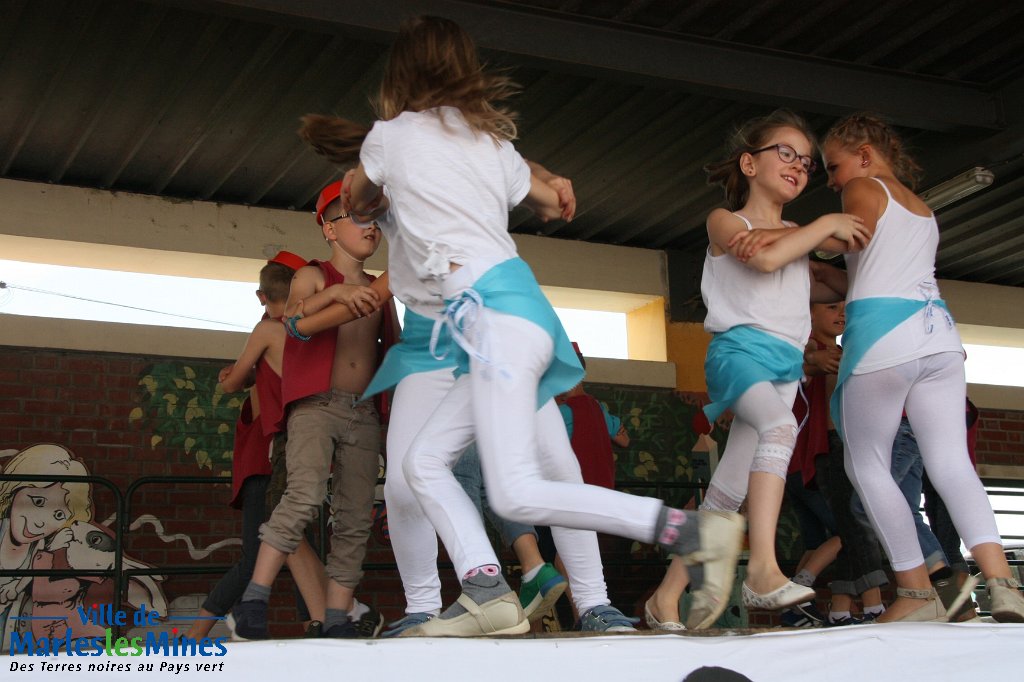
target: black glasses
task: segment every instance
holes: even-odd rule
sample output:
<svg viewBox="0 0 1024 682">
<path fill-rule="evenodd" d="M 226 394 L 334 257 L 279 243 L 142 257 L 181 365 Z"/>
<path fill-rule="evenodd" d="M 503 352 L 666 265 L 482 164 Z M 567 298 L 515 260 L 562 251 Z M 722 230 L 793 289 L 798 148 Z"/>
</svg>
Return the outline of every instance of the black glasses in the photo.
<svg viewBox="0 0 1024 682">
<path fill-rule="evenodd" d="M 353 220 L 354 225 L 365 230 L 374 229 L 380 229 L 378 224 L 375 220 L 368 223 L 363 223 Z M 334 223 L 344 219 L 348 219 L 352 216 L 349 214 L 341 214 L 333 219 L 325 220 L 325 225 L 327 222 Z"/>
<path fill-rule="evenodd" d="M 748 152 L 751 154 L 757 154 L 772 149 L 776 149 L 779 157 L 784 163 L 791 163 L 796 160 L 799 159 L 804 169 L 809 176 L 817 170 L 818 165 L 815 159 L 810 156 L 802 155 L 798 154 L 795 149 L 788 145 L 783 143 L 778 143 Z"/>
</svg>

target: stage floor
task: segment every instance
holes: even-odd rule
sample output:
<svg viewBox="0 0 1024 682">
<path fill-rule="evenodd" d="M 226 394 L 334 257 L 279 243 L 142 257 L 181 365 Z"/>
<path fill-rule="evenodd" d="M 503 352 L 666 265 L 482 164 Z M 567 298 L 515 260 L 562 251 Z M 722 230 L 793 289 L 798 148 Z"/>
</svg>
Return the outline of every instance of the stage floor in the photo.
<svg viewBox="0 0 1024 682">
<path fill-rule="evenodd" d="M 39 680 L 47 675 L 76 680 L 142 679 L 190 679 L 198 677 L 255 682 L 311 682 L 323 680 L 390 682 L 413 680 L 457 682 L 587 682 L 595 680 L 680 682 L 692 671 L 703 666 L 718 666 L 740 672 L 754 682 L 881 680 L 930 681 L 970 679 L 998 682 L 1020 679 L 1024 673 L 1024 625 L 926 623 L 922 624 L 876 624 L 827 629 L 715 631 L 661 635 L 648 632 L 608 636 L 573 636 L 569 634 L 467 639 L 412 638 L 392 640 L 280 640 L 227 643 L 225 656 L 168 657 L 155 655 L 127 658 L 100 656 L 5 657 L 2 661 L 4 680 Z M 89 664 L 130 664 L 131 673 L 88 670 Z M 71 663 L 82 669 L 62 672 L 57 666 Z M 140 664 L 153 666 L 153 672 L 137 672 Z M 33 668 L 17 671 L 18 666 L 28 664 Z"/>
</svg>

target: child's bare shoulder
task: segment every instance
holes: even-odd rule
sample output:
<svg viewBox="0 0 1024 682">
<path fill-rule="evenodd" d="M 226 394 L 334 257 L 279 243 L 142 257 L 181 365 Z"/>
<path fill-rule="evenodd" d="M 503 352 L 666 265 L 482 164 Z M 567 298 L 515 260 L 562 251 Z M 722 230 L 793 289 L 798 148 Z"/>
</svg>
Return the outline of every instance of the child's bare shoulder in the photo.
<svg viewBox="0 0 1024 682">
<path fill-rule="evenodd" d="M 260 321 L 254 328 L 252 333 L 252 337 L 261 341 L 268 345 L 279 341 L 283 344 L 287 334 L 283 324 L 279 319 L 273 318 L 267 318 Z"/>
</svg>

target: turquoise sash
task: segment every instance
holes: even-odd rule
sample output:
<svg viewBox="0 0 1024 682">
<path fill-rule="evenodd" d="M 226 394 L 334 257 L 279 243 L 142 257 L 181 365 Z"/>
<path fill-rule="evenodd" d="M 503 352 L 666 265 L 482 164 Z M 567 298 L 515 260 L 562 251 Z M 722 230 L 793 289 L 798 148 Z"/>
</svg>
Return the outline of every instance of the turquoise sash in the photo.
<svg viewBox="0 0 1024 682">
<path fill-rule="evenodd" d="M 715 334 L 709 346 L 705 362 L 705 371 L 709 396 L 712 402 L 702 409 L 712 423 L 753 385 L 762 382 L 786 382 L 797 381 L 802 377 L 803 353 L 791 344 L 753 327 L 743 325 Z"/>
<path fill-rule="evenodd" d="M 475 317 L 473 308 L 480 305 L 502 313 L 522 318 L 540 326 L 553 340 L 554 350 L 552 359 L 538 386 L 538 408 L 557 395 L 575 386 L 583 379 L 584 371 L 559 319 L 541 290 L 529 266 L 520 258 L 516 257 L 502 262 L 490 269 L 456 300 L 448 301 L 444 317 L 435 323 L 435 334 L 447 332 L 449 339 L 439 338 L 437 343 L 431 342 L 431 353 L 446 360 L 453 358 L 458 366 L 456 374 L 469 373 L 469 352 L 474 353 L 478 360 L 492 363 L 500 370 L 501 358 L 489 359 L 479 355 L 466 341 L 462 333 Z"/>
<path fill-rule="evenodd" d="M 841 392 L 843 384 L 873 345 L 900 324 L 921 310 L 927 308 L 928 333 L 932 331 L 934 306 L 942 308 L 948 324 L 953 325 L 953 320 L 944 301 L 940 299 L 919 300 L 894 297 L 872 297 L 849 302 L 845 309 L 847 323 L 842 338 L 843 351 L 836 386 L 830 401 L 832 419 L 838 432 L 842 436 L 841 408 Z"/>
<path fill-rule="evenodd" d="M 434 358 L 429 351 L 429 344 L 434 321 L 418 314 L 407 307 L 404 316 L 404 322 L 399 343 L 394 345 L 388 352 L 361 399 L 366 399 L 376 394 L 393 388 L 405 377 L 412 374 L 457 367 L 454 358 L 440 359 Z"/>
</svg>

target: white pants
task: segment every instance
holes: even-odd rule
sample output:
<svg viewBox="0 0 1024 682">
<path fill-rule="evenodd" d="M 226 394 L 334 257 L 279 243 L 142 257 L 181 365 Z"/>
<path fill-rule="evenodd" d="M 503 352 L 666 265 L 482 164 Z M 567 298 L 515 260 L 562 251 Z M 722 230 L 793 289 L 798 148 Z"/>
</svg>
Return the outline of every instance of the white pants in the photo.
<svg viewBox="0 0 1024 682">
<path fill-rule="evenodd" d="M 871 373 L 849 376 L 844 385 L 840 405 L 844 435 L 846 471 L 861 500 L 895 571 L 909 570 L 924 563 L 913 519 L 905 499 L 890 472 L 892 448 L 904 408 L 916 438 L 928 476 L 949 510 L 957 530 L 969 548 L 981 543 L 1001 541 L 986 493 L 970 461 L 966 446 L 965 400 L 966 388 L 962 353 L 944 352 Z"/>
<path fill-rule="evenodd" d="M 547 333 L 529 321 L 483 308 L 478 323 L 466 334 L 477 348 L 484 348 L 494 366 L 471 360 L 471 374 L 460 376 L 416 439 L 404 465 L 405 477 L 446 548 L 460 577 L 476 566 L 498 563 L 477 511 L 450 471 L 457 454 L 475 435 L 490 506 L 499 516 L 522 523 L 552 526 L 552 534 L 561 557 L 566 566 L 578 608 L 584 609 L 607 601 L 595 530 L 651 543 L 661 502 L 652 498 L 638 497 L 584 484 L 559 411 L 552 399 L 537 410 L 537 385 L 551 358 L 553 345 Z"/>
<path fill-rule="evenodd" d="M 761 382 L 752 386 L 740 396 L 731 408 L 735 416 L 729 431 L 726 448 L 709 484 L 709 498 L 706 502 L 708 507 L 726 511 L 737 511 L 747 495 L 750 475 L 761 434 L 779 426 L 790 425 L 797 426 L 792 409 L 798 386 L 798 382 L 775 383 Z M 728 500 L 723 500 L 717 493 L 723 493 Z M 785 481 L 785 471 L 780 477 Z"/>
<path fill-rule="evenodd" d="M 405 593 L 408 613 L 421 613 L 439 610 L 441 606 L 441 584 L 437 568 L 437 537 L 433 527 L 423 512 L 405 477 L 403 465 L 416 435 L 428 421 L 438 403 L 455 383 L 451 368 L 407 375 L 397 384 L 391 406 L 391 417 L 387 432 L 387 472 L 384 490 L 387 508 L 390 539 Z"/>
</svg>

